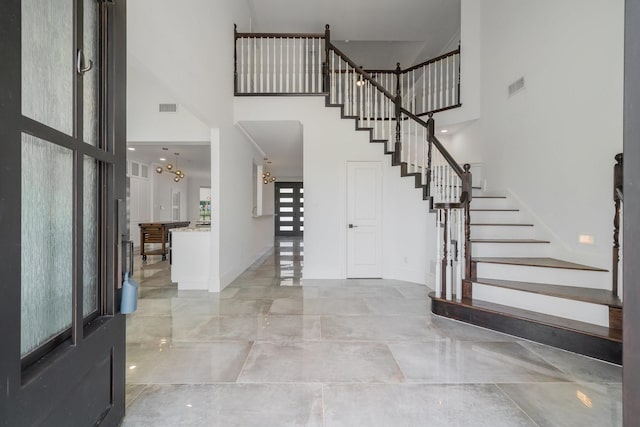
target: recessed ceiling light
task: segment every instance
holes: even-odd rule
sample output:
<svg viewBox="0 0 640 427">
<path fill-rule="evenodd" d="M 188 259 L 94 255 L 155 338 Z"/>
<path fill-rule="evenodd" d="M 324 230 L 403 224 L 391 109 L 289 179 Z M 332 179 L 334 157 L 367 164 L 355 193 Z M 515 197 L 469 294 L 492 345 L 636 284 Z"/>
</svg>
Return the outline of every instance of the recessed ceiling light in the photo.
<svg viewBox="0 0 640 427">
<path fill-rule="evenodd" d="M 158 160 L 162 161 L 166 161 L 166 158 L 161 158 Z"/>
<path fill-rule="evenodd" d="M 443 133 L 447 133 L 448 131 L 448 129 L 443 129 L 439 132 Z"/>
<path fill-rule="evenodd" d="M 137 150 L 133 147 L 128 147 L 127 149 L 130 151 L 134 151 Z"/>
</svg>

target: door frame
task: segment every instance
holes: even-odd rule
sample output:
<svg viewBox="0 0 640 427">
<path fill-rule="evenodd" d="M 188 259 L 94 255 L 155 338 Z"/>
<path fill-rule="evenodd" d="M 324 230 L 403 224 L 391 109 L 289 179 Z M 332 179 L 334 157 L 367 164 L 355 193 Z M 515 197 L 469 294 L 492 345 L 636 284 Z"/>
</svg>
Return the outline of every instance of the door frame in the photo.
<svg viewBox="0 0 640 427">
<path fill-rule="evenodd" d="M 304 220 L 300 221 L 300 217 L 304 218 L 304 212 L 300 212 L 300 208 L 304 208 L 304 202 L 299 200 L 304 199 L 304 186 L 303 182 L 275 182 L 274 191 L 274 231 L 276 237 L 285 236 L 298 237 L 303 236 L 304 232 L 300 228 L 304 226 Z M 293 218 L 293 222 L 291 224 L 293 227 L 293 231 L 280 231 L 279 226 L 283 225 L 280 220 L 280 209 L 281 205 L 280 198 L 280 188 L 289 187 L 293 188 L 292 198 L 293 202 L 291 203 L 293 210 L 292 214 Z"/>
<path fill-rule="evenodd" d="M 0 401 L 0 425 L 86 425 L 88 419 L 103 426 L 117 426 L 124 415 L 125 368 L 125 317 L 119 313 L 118 290 L 122 267 L 121 230 L 125 232 L 126 212 L 119 200 L 125 200 L 126 154 L 126 0 L 98 1 L 103 12 L 100 53 L 110 59 L 101 66 L 102 78 L 108 80 L 108 88 L 101 88 L 100 140 L 104 141 L 105 149 L 75 143 L 73 138 L 22 115 L 21 0 L 6 0 L 0 15 L 0 53 L 4 63 L 0 73 L 0 137 L 6 163 L 0 170 L 0 178 L 4 184 L 0 187 L 0 227 L 5 243 L 0 249 L 3 297 L 0 301 L 0 323 L 12 327 L 3 331 L 3 344 L 0 353 L 0 378 L 3 384 L 4 396 Z M 74 276 L 71 332 L 28 367 L 21 356 L 21 173 L 21 140 L 24 132 L 73 150 L 74 175 Z M 98 232 L 102 250 L 99 258 L 100 294 L 97 317 L 86 323 L 82 311 L 82 288 L 80 278 L 83 253 L 76 236 L 82 235 L 81 201 L 75 195 L 82 194 L 83 164 L 85 154 L 99 161 L 100 184 L 98 217 L 102 218 Z M 74 72 L 74 108 L 76 135 L 83 124 L 78 104 L 82 98 L 82 82 Z M 74 28 L 73 47 L 75 53 L 82 42 L 82 1 L 75 1 L 74 14 L 78 22 Z M 98 386 L 109 403 L 106 409 L 91 404 L 92 394 Z"/>
</svg>

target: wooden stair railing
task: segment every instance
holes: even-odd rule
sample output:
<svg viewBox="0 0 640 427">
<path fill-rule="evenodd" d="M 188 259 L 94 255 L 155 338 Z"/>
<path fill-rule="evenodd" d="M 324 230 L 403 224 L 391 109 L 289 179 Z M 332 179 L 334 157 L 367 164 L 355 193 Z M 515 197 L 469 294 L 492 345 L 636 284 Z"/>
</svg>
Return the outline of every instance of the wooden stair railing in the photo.
<svg viewBox="0 0 640 427">
<path fill-rule="evenodd" d="M 234 89 L 238 96 L 311 95 L 325 95 L 327 106 L 340 107 L 343 118 L 355 119 L 357 130 L 370 132 L 370 142 L 384 144 L 384 153 L 392 156 L 392 164 L 401 167 L 401 175 L 414 178 L 416 188 L 422 188 L 424 200 L 429 200 L 431 210 L 436 212 L 437 247 L 436 290 L 438 297 L 445 295 L 447 299 L 461 298 L 463 273 L 469 278 L 471 270 L 471 252 L 469 218 L 469 203 L 471 199 L 471 174 L 469 165 L 460 166 L 435 135 L 434 112 L 460 106 L 459 75 L 459 49 L 405 70 L 398 63 L 393 80 L 387 72 L 369 73 L 331 43 L 330 27 L 326 25 L 324 33 L 285 34 L 279 33 L 240 33 L 234 28 L 235 38 Z M 429 119 L 425 121 L 418 116 L 427 114 Z M 419 105 L 425 106 L 416 112 L 411 112 Z M 392 81 L 396 90 L 389 89 Z"/>
</svg>

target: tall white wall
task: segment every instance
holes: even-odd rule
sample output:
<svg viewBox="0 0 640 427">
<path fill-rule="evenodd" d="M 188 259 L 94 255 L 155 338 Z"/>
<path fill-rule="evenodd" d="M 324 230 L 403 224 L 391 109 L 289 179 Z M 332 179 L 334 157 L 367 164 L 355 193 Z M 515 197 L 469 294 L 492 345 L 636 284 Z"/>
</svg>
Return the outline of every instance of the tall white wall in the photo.
<svg viewBox="0 0 640 427">
<path fill-rule="evenodd" d="M 176 102 L 192 114 L 206 129 L 194 129 L 195 134 L 211 140 L 212 176 L 212 230 L 211 291 L 218 291 L 229 283 L 273 244 L 273 220 L 268 217 L 253 218 L 251 208 L 252 186 L 250 166 L 257 155 L 262 162 L 262 157 L 252 145 L 233 125 L 233 24 L 237 23 L 240 29 L 249 29 L 250 11 L 246 0 L 191 0 L 187 2 L 177 2 L 165 0 L 137 0 L 128 4 L 128 59 L 141 73 L 166 91 L 160 102 Z M 158 138 L 158 133 L 151 128 L 156 121 L 151 113 L 145 112 L 134 103 L 129 115 L 130 127 L 140 140 Z M 139 100 L 147 110 L 156 104 Z"/>
<path fill-rule="evenodd" d="M 347 212 L 346 199 L 347 161 L 381 161 L 383 166 L 383 277 L 433 285 L 430 267 L 435 256 L 434 225 L 435 217 L 428 213 L 428 203 L 422 200 L 421 190 L 415 189 L 413 179 L 401 178 L 399 167 L 392 167 L 390 157 L 384 155 L 382 145 L 369 143 L 368 133 L 355 131 L 353 121 L 340 119 L 340 109 L 324 107 L 324 98 L 316 97 L 302 98 L 290 97 L 286 98 L 242 97 L 235 100 L 235 116 L 238 121 L 251 120 L 297 120 L 302 122 L 304 157 L 305 217 L 305 266 L 303 274 L 305 278 L 337 279 L 346 277 Z"/>
<path fill-rule="evenodd" d="M 463 53 L 475 49 L 474 57 L 479 58 L 479 80 L 469 87 L 464 82 L 477 78 L 463 71 L 463 103 L 469 92 L 480 94 L 480 119 L 448 139 L 449 146 L 460 162 L 482 162 L 489 189 L 505 190 L 529 208 L 554 239 L 562 244 L 567 258 L 608 268 L 612 236 L 613 205 L 611 192 L 614 155 L 622 150 L 623 0 L 544 0 L 536 1 L 490 0 L 462 0 L 462 10 L 476 15 L 475 19 L 462 20 Z M 526 88 L 513 96 L 508 98 L 507 86 L 524 75 Z M 594 235 L 595 245 L 578 244 L 579 234 Z M 469 44 L 463 35 L 480 30 L 478 42 Z M 468 69 L 463 57 L 463 70 Z M 436 114 L 436 122 L 443 120 Z"/>
</svg>

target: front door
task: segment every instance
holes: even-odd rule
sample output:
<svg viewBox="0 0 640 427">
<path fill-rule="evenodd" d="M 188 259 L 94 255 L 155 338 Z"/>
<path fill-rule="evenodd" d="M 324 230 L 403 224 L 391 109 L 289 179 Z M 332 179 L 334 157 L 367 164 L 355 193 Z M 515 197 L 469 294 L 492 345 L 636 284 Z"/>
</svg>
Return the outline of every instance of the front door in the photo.
<svg viewBox="0 0 640 427">
<path fill-rule="evenodd" d="M 125 318 L 119 313 L 118 288 L 121 278 L 121 230 L 126 230 L 124 203 L 126 162 L 125 139 L 126 56 L 125 51 L 125 0 L 10 0 L 3 2 L 0 16 L 0 144 L 3 150 L 0 171 L 0 229 L 3 244 L 0 248 L 1 295 L 0 302 L 0 322 L 3 340 L 0 352 L 0 378 L 3 396 L 0 400 L 0 426 L 116 426 L 124 415 Z"/>
<path fill-rule="evenodd" d="M 347 169 L 347 278 L 382 278 L 382 168 L 380 162 L 348 162 Z"/>
<path fill-rule="evenodd" d="M 304 229 L 304 194 L 303 183 L 299 182 L 275 182 L 275 224 L 276 236 L 302 236 Z"/>
</svg>

